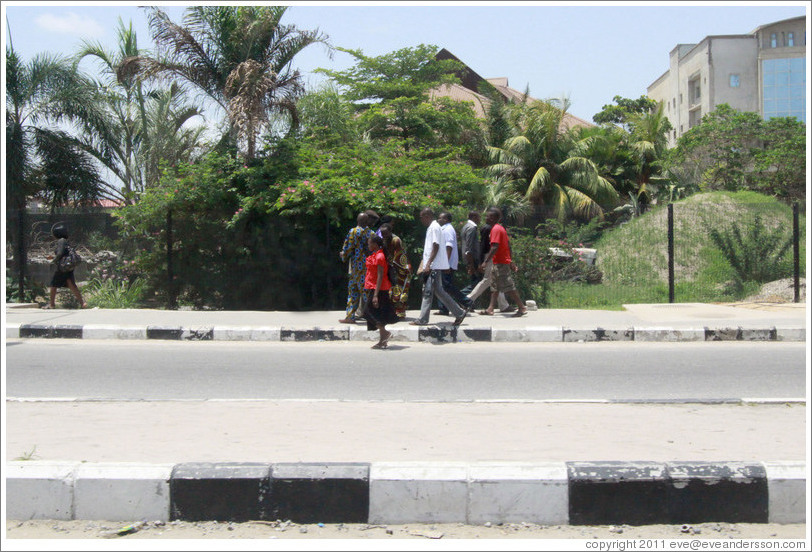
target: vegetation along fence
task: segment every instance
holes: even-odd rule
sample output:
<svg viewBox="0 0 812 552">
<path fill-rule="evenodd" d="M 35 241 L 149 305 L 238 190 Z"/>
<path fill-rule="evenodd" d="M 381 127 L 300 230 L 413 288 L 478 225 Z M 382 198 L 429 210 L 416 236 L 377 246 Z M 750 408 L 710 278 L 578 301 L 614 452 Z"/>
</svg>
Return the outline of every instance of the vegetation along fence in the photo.
<svg viewBox="0 0 812 552">
<path fill-rule="evenodd" d="M 672 204 L 656 206 L 620 224 L 541 224 L 532 229 L 508 223 L 521 297 L 548 308 L 620 308 L 627 303 L 704 302 L 731 302 L 746 299 L 801 301 L 801 276 L 805 274 L 805 217 L 798 207 L 763 199 L 767 196 L 744 193 L 698 194 Z M 121 236 L 109 213 L 31 215 L 27 217 L 29 295 L 47 284 L 51 268 L 42 258 L 42 251 L 50 251 L 49 227 L 56 221 L 68 221 L 73 241 L 88 255 L 111 249 L 119 255 L 116 267 L 109 266 L 107 276 L 117 273 L 127 285 L 141 279 L 140 295 L 126 304 L 171 309 L 186 305 L 195 308 L 271 310 L 340 310 L 346 299 L 346 267 L 337 257 L 346 231 L 354 225 L 349 219 L 339 226 L 324 220 L 267 219 L 230 236 L 189 227 L 190 217 L 171 212 L 154 231 L 156 239 L 148 248 L 139 248 L 138 237 Z M 396 221 L 395 231 L 403 240 L 413 266 L 419 263 L 425 229 L 416 219 Z M 7 300 L 13 300 L 19 273 L 7 259 Z M 413 279 L 409 303 L 411 309 L 420 306 L 420 282 Z M 92 265 L 77 275 L 81 281 L 99 277 Z M 14 242 L 16 218 L 7 216 L 7 236 Z M 465 223 L 465 213 L 460 209 L 453 219 L 458 229 Z M 779 281 L 783 284 L 764 292 L 763 284 Z M 456 283 L 462 289 L 466 279 L 462 269 Z M 478 306 L 485 306 L 486 294 Z"/>
<path fill-rule="evenodd" d="M 801 275 L 805 274 L 805 221 L 797 204 L 790 206 L 776 202 L 745 202 L 732 195 L 719 194 L 710 201 L 698 194 L 680 202 L 656 207 L 600 235 L 591 245 L 596 251 L 594 284 L 586 284 L 584 276 L 576 273 L 574 277 L 551 282 L 546 290 L 548 306 L 560 308 L 618 308 L 625 303 L 700 302 L 733 302 L 749 298 L 767 301 L 800 301 Z M 773 287 L 762 287 L 774 281 Z"/>
</svg>

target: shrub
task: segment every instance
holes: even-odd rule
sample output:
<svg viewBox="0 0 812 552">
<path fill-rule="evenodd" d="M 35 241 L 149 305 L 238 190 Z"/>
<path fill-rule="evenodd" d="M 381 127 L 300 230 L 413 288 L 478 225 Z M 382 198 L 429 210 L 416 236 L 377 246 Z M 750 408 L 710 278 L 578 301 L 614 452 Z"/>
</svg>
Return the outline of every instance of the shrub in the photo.
<svg viewBox="0 0 812 552">
<path fill-rule="evenodd" d="M 713 243 L 720 251 L 733 270 L 736 285 L 741 287 L 744 282 L 767 282 L 789 276 L 789 265 L 785 258 L 792 244 L 792 236 L 787 234 L 782 227 L 777 227 L 772 230 L 766 228 L 760 215 L 756 213 L 751 224 L 745 223 L 743 232 L 741 225 L 737 223 L 730 227 L 721 229 L 712 227 L 708 227 L 708 233 Z"/>
</svg>

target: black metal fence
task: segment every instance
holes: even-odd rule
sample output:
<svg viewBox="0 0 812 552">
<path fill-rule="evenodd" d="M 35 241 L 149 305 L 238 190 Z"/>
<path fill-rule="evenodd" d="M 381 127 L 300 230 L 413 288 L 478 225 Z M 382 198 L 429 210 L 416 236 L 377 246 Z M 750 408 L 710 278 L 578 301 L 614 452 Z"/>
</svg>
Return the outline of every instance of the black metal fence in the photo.
<svg viewBox="0 0 812 552">
<path fill-rule="evenodd" d="M 686 201 L 654 207 L 644 215 L 633 218 L 595 241 L 596 266 L 602 273 L 601 284 L 558 283 L 552 287 L 550 306 L 566 308 L 635 303 L 693 302 L 731 302 L 749 298 L 777 301 L 801 301 L 801 280 L 805 273 L 805 221 L 798 204 L 791 206 L 774 203 L 743 203 L 723 197 L 714 203 Z M 764 283 L 780 281 L 773 290 L 762 291 Z M 791 296 L 787 298 L 786 279 L 791 279 Z"/>
<path fill-rule="evenodd" d="M 802 280 L 805 275 L 806 222 L 798 204 L 791 206 L 775 203 L 743 203 L 722 197 L 712 204 L 687 199 L 676 204 L 656 206 L 606 233 L 592 245 L 597 251 L 595 265 L 602 275 L 600 283 L 556 282 L 551 286 L 547 306 L 555 308 L 596 308 L 617 306 L 624 303 L 704 302 L 729 302 L 755 297 L 765 300 L 802 301 Z M 66 222 L 70 228 L 72 241 L 94 251 L 100 243 L 115 241 L 117 234 L 110 212 L 30 213 L 25 216 L 23 232 L 27 251 L 51 246 L 50 229 L 55 222 Z M 301 301 L 301 308 L 342 308 L 344 299 L 345 269 L 336 259 L 346 229 L 335 229 L 324 244 L 302 242 L 305 248 L 321 247 L 317 253 L 327 261 L 319 274 L 330 285 L 316 285 L 309 299 Z M 166 221 L 166 244 L 167 308 L 176 307 L 179 290 L 174 281 L 181 268 L 173 244 L 173 221 L 170 214 Z M 7 250 L 12 256 L 7 262 L 7 275 L 19 281 L 20 271 L 15 248 L 20 230 L 17 213 L 6 211 Z M 415 221 L 405 221 L 395 230 L 405 241 L 413 263 L 417 264 L 424 228 Z M 27 278 L 48 284 L 35 264 L 42 259 L 30 259 L 23 255 L 25 263 L 22 268 Z M 783 280 L 784 288 L 762 293 L 762 284 Z M 419 302 L 419 289 L 413 289 L 409 303 L 413 309 Z M 284 231 L 284 224 L 266 230 L 274 234 Z M 254 269 L 267 272 L 267 267 L 258 260 Z M 792 280 L 789 298 L 786 280 Z M 724 243 L 729 244 L 729 251 L 719 246 Z M 276 304 L 266 308 L 282 308 Z"/>
</svg>

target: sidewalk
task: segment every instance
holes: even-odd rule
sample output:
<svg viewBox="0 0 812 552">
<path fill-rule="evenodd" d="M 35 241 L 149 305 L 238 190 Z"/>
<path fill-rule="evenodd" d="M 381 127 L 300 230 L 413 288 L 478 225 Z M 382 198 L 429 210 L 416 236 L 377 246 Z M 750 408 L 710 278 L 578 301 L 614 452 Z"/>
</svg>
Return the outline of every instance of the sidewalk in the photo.
<svg viewBox="0 0 812 552">
<path fill-rule="evenodd" d="M 806 521 L 806 447 L 805 406 L 800 404 L 718 405 L 678 404 L 398 403 L 263 401 L 169 401 L 161 402 L 7 402 L 7 518 L 16 519 L 187 520 L 291 520 L 298 523 L 536 523 L 546 525 L 673 524 L 710 522 L 799 523 Z M 11 461 L 36 446 L 35 461 Z"/>
<path fill-rule="evenodd" d="M 432 314 L 429 326 L 417 327 L 402 322 L 390 326 L 394 340 L 447 342 L 460 341 L 558 342 L 611 341 L 692 341 L 750 340 L 806 341 L 806 303 L 723 305 L 719 304 L 677 303 L 673 304 L 628 304 L 620 311 L 565 309 L 531 311 L 520 319 L 499 312 L 492 317 L 471 313 L 457 330 L 452 327 L 453 318 Z M 338 323 L 344 311 L 206 311 L 126 309 L 46 310 L 6 305 L 6 338 L 150 339 L 311 341 L 316 340 L 374 340 L 376 333 L 367 331 L 364 323 L 350 325 Z M 407 320 L 414 319 L 417 311 L 408 311 Z"/>
</svg>

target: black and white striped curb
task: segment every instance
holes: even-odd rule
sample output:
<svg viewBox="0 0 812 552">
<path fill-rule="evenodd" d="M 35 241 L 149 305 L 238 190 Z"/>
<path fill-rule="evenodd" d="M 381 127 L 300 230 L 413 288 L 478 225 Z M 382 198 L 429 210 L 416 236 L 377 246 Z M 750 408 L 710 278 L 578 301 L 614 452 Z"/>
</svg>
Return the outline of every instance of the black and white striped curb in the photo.
<svg viewBox="0 0 812 552">
<path fill-rule="evenodd" d="M 471 342 L 575 342 L 631 341 L 644 342 L 763 341 L 783 341 L 806 342 L 806 328 L 801 326 L 737 327 L 712 327 L 680 328 L 660 327 L 596 328 L 584 329 L 559 326 L 542 326 L 513 329 L 487 327 L 454 327 L 449 323 L 418 327 L 391 326 L 392 337 L 389 341 L 443 343 Z M 6 339 L 34 338 L 113 339 L 136 340 L 140 339 L 202 341 L 289 341 L 302 342 L 325 341 L 373 341 L 378 339 L 378 331 L 367 331 L 365 327 L 320 327 L 308 328 L 217 326 L 185 327 L 179 326 L 127 326 L 90 324 L 73 325 L 6 324 Z"/>
<path fill-rule="evenodd" d="M 571 462 L 523 463 L 388 462 L 368 463 L 222 463 L 142 464 L 21 461 L 6 463 L 6 518 L 14 520 L 42 519 L 161 520 L 207 521 L 288 520 L 298 523 L 463 523 L 470 524 L 527 522 L 547 525 L 670 524 L 715 522 L 744 523 L 806 523 L 806 466 L 804 462 Z"/>
</svg>

